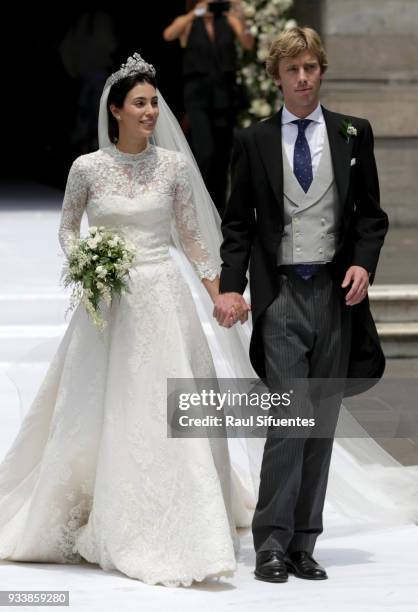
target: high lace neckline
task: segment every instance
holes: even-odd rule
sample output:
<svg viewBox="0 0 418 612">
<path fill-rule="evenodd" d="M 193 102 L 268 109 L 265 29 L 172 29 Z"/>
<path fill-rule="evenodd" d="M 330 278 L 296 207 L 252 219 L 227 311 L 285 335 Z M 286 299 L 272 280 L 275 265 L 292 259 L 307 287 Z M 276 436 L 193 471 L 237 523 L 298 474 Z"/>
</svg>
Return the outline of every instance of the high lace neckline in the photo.
<svg viewBox="0 0 418 612">
<path fill-rule="evenodd" d="M 148 154 L 151 150 L 152 146 L 148 140 L 146 146 L 140 153 L 131 153 L 120 151 L 114 143 L 111 144 L 110 149 L 116 158 L 122 161 L 129 161 L 133 162 L 137 161 L 141 159 Z"/>
</svg>

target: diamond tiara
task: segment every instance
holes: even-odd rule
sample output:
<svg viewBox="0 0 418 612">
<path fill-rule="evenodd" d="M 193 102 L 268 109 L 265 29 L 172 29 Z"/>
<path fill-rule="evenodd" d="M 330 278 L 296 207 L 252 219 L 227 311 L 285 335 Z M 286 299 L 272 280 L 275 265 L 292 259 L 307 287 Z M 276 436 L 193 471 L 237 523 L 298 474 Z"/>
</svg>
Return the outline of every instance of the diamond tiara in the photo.
<svg viewBox="0 0 418 612">
<path fill-rule="evenodd" d="M 156 71 L 153 65 L 147 63 L 140 55 L 141 54 L 135 52 L 132 56 L 128 57 L 126 63 L 121 65 L 120 69 L 116 72 L 110 75 L 110 76 L 107 80 L 107 85 L 112 85 L 122 79 L 132 74 L 139 73 L 143 73 L 155 77 Z"/>
</svg>

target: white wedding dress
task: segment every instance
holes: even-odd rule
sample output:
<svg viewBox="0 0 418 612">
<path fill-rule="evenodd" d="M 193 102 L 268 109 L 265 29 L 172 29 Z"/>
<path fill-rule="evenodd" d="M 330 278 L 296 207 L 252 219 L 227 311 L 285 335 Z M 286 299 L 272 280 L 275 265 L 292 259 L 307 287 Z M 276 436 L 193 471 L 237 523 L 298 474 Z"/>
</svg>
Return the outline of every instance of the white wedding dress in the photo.
<svg viewBox="0 0 418 612">
<path fill-rule="evenodd" d="M 214 377 L 212 357 L 189 288 L 169 251 L 171 226 L 174 222 L 182 247 L 201 278 L 213 279 L 218 271 L 201 240 L 191 190 L 188 163 L 182 154 L 149 144 L 141 154 L 122 153 L 113 145 L 78 158 L 71 167 L 64 200 L 60 233 L 61 246 L 68 253 L 70 242 L 79 232 L 81 217 L 86 210 L 90 225 L 111 227 L 121 231 L 136 247 L 136 263 L 131 275 L 130 290 L 103 313 L 108 324 L 103 338 L 94 327 L 81 306 L 77 308 L 34 401 L 13 444 L 0 467 L 0 558 L 18 561 L 77 563 L 87 560 L 107 570 L 115 569 L 150 584 L 187 585 L 211 576 L 229 576 L 236 568 L 237 539 L 231 509 L 230 464 L 226 439 L 167 439 L 166 378 Z"/>
</svg>

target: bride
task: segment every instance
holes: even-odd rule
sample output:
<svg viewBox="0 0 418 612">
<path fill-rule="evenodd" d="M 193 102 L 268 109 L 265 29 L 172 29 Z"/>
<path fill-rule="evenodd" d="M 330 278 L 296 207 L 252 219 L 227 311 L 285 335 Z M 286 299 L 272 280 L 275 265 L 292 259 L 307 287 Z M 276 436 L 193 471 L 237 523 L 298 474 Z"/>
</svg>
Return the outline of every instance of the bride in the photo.
<svg viewBox="0 0 418 612">
<path fill-rule="evenodd" d="M 86 210 L 90 225 L 118 228 L 136 247 L 136 265 L 131 273 L 130 290 L 105 313 L 107 327 L 104 339 L 94 328 L 82 306 L 77 308 L 34 402 L 0 468 L 0 557 L 9 560 L 77 563 L 83 559 L 107 569 L 115 569 L 150 584 L 187 585 L 211 576 L 229 576 L 235 570 L 237 541 L 230 500 L 230 466 L 226 439 L 168 439 L 165 391 L 167 378 L 203 378 L 216 376 L 211 355 L 189 288 L 169 250 L 171 230 L 213 300 L 218 293 L 218 265 L 212 258 L 200 232 L 192 191 L 192 169 L 184 155 L 150 143 L 160 110 L 154 68 L 136 54 L 106 82 L 101 104 L 101 149 L 75 159 L 68 176 L 59 234 L 61 246 L 68 256 L 73 239 L 78 237 L 82 215 Z"/>
<path fill-rule="evenodd" d="M 167 438 L 166 378 L 254 377 L 247 355 L 249 326 L 221 329 L 211 315 L 218 288 L 220 231 L 219 220 L 179 127 L 156 86 L 154 68 L 135 53 L 105 84 L 99 112 L 99 150 L 76 159 L 69 174 L 63 205 L 59 235 L 63 251 L 68 254 L 73 239 L 78 237 L 82 214 L 86 211 L 90 225 L 117 227 L 136 247 L 136 264 L 131 274 L 130 290 L 103 313 L 108 325 L 102 338 L 81 306 L 76 310 L 45 377 L 13 443 L 0 466 L 0 559 L 62 563 L 96 562 L 105 570 L 117 569 L 128 576 L 151 584 L 188 585 L 212 576 L 229 576 L 235 571 L 238 542 L 235 527 L 251 524 L 248 507 L 251 483 L 245 488 L 231 465 L 227 441 L 219 438 Z M 376 470 L 367 468 L 374 462 L 398 468 L 372 440 L 336 442 L 328 492 L 336 507 L 364 521 L 379 514 L 390 522 L 412 519 L 402 496 L 402 478 L 379 487 Z M 249 442 L 247 454 L 256 489 L 263 444 L 262 440 Z M 240 320 L 245 321 L 247 312 L 240 312 Z M 231 312 L 231 324 L 238 318 Z"/>
</svg>

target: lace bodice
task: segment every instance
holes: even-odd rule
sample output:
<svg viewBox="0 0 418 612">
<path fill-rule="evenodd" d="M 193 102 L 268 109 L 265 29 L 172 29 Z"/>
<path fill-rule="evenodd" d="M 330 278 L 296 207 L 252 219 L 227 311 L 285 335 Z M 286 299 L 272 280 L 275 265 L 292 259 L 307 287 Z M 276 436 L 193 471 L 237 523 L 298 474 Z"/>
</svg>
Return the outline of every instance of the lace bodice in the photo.
<svg viewBox="0 0 418 612">
<path fill-rule="evenodd" d="M 212 280 L 217 276 L 218 270 L 203 241 L 199 227 L 191 186 L 189 162 L 181 153 L 167 150 L 148 143 L 145 150 L 137 154 L 122 153 L 114 145 L 77 158 L 70 169 L 64 199 L 59 234 L 60 243 L 67 257 L 72 240 L 79 236 L 81 219 L 85 210 L 90 225 L 111 227 L 120 230 L 137 248 L 137 263 L 168 259 L 172 228 L 175 228 L 185 253 L 200 277 Z"/>
</svg>

